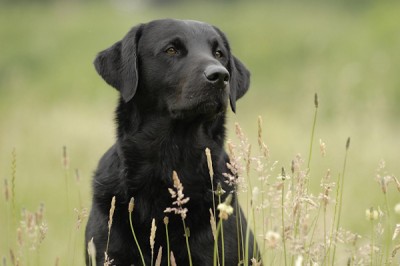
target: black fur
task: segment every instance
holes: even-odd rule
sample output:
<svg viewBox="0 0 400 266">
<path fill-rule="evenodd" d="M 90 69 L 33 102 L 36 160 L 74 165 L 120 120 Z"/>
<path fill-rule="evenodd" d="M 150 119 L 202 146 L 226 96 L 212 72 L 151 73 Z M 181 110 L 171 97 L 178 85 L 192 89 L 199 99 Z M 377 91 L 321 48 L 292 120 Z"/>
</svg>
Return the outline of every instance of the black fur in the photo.
<svg viewBox="0 0 400 266">
<path fill-rule="evenodd" d="M 150 266 L 151 256 L 149 242 L 151 220 L 155 219 L 157 227 L 155 246 L 155 257 L 160 246 L 163 246 L 162 265 L 167 265 L 165 228 L 163 222 L 165 216 L 169 217 L 169 230 L 170 246 L 178 265 L 189 265 L 182 221 L 179 215 L 163 212 L 168 207 L 173 207 L 168 188 L 173 188 L 172 171 L 176 171 L 184 187 L 183 193 L 191 199 L 185 206 L 188 210 L 185 222 L 190 231 L 189 242 L 194 265 L 212 265 L 214 244 L 210 223 L 210 210 L 213 206 L 213 196 L 205 153 L 207 147 L 211 150 L 214 169 L 214 189 L 219 182 L 226 192 L 222 198 L 233 192 L 235 188 L 227 184 L 223 173 L 229 173 L 226 164 L 229 160 L 224 148 L 226 110 L 229 102 L 234 112 L 236 100 L 244 95 L 249 86 L 250 73 L 239 60 L 232 55 L 225 35 L 217 28 L 201 22 L 166 19 L 154 21 L 136 26 L 119 42 L 99 53 L 94 63 L 97 71 L 107 83 L 116 88 L 121 95 L 116 112 L 117 130 L 117 141 L 100 160 L 93 182 L 93 203 L 86 231 L 86 243 L 93 237 L 97 252 L 97 265 L 103 265 L 107 241 L 109 212 L 112 197 L 116 195 L 116 205 L 107 255 L 113 260 L 113 265 L 142 265 L 129 225 L 128 204 L 131 197 L 135 197 L 135 207 L 132 215 L 134 228 L 146 262 Z M 224 221 L 225 257 L 226 265 L 237 265 L 239 261 L 238 254 L 238 243 L 244 243 L 243 239 L 237 239 L 236 216 L 240 214 L 245 236 L 246 222 L 241 210 Z M 249 237 L 249 253 L 251 259 L 253 252 L 253 235 Z M 231 204 L 235 207 L 235 198 Z"/>
</svg>

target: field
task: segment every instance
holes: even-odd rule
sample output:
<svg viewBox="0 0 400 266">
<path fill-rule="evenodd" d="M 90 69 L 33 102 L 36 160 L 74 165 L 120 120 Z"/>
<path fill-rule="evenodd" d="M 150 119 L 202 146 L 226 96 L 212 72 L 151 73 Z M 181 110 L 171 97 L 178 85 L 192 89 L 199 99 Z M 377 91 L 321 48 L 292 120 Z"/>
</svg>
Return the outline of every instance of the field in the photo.
<svg viewBox="0 0 400 266">
<path fill-rule="evenodd" d="M 252 83 L 249 93 L 238 103 L 237 114 L 229 114 L 228 137 L 237 143 L 234 123 L 239 122 L 253 147 L 257 147 L 257 117 L 262 115 L 264 139 L 269 148 L 271 161 L 278 161 L 274 175 L 279 177 L 281 166 L 289 171 L 293 159 L 299 154 L 307 162 L 314 114 L 314 93 L 318 94 L 319 106 L 310 167 L 310 184 L 313 194 L 318 195 L 320 182 L 329 168 L 334 179 L 342 172 L 347 137 L 351 137 L 346 167 L 341 226 L 364 237 L 362 241 L 368 242 L 371 228 L 365 217 L 365 209 L 390 207 L 392 224 L 400 223 L 400 215 L 394 213 L 393 207 L 400 202 L 399 192 L 392 182 L 388 189 L 386 202 L 377 179 L 377 169 L 382 159 L 386 162 L 385 175 L 399 176 L 400 166 L 398 162 L 400 143 L 399 133 L 400 99 L 400 45 L 399 24 L 400 2 L 356 2 L 352 4 L 310 1 L 235 2 L 231 4 L 205 2 L 200 4 L 152 7 L 138 1 L 131 4 L 127 1 L 104 2 L 35 4 L 31 3 L 0 5 L 0 175 L 3 191 L 9 191 L 8 200 L 1 194 L 0 209 L 0 256 L 5 258 L 10 266 L 10 248 L 18 254 L 17 228 L 20 224 L 22 209 L 35 213 L 43 202 L 47 229 L 45 240 L 32 251 L 26 244 L 19 255 L 24 265 L 53 265 L 58 261 L 59 265 L 82 265 L 85 248 L 83 241 L 85 219 L 78 229 L 76 223 L 83 208 L 90 208 L 91 188 L 91 177 L 99 158 L 114 141 L 113 111 L 117 98 L 117 92 L 106 85 L 96 73 L 92 64 L 96 53 L 116 42 L 135 24 L 158 18 L 170 17 L 206 21 L 217 26 L 225 32 L 230 40 L 234 54 L 244 62 L 252 72 Z M 319 139 L 326 144 L 326 156 L 321 156 Z M 25 243 L 30 239 L 28 233 L 24 238 Z M 62 157 L 64 146 L 68 155 Z M 343 258 L 339 265 L 343 265 L 347 258 Z M 392 248 L 400 243 L 397 238 Z"/>
</svg>

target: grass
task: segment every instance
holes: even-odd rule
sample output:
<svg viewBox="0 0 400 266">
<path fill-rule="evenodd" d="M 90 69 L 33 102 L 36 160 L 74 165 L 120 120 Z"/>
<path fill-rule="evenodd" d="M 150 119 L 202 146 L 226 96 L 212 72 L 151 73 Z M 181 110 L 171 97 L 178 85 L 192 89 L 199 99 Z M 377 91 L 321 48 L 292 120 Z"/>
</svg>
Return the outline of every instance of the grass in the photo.
<svg viewBox="0 0 400 266">
<path fill-rule="evenodd" d="M 161 17 L 173 17 L 203 20 L 217 25 L 227 33 L 236 56 L 246 63 L 252 73 L 252 85 L 248 94 L 238 102 L 237 115 L 229 117 L 229 138 L 234 140 L 234 123 L 238 121 L 248 134 L 251 147 L 258 147 L 256 117 L 262 114 L 264 122 L 263 134 L 274 161 L 278 161 L 276 168 L 291 169 L 293 159 L 299 151 L 308 156 L 312 112 L 311 95 L 318 91 L 320 105 L 310 168 L 310 192 L 319 193 L 320 180 L 330 168 L 333 182 L 342 170 L 344 155 L 343 146 L 348 136 L 353 137 L 346 172 L 341 221 L 342 227 L 366 237 L 383 225 L 390 226 L 377 220 L 365 223 L 364 212 L 371 207 L 389 212 L 393 227 L 400 217 L 390 209 L 399 200 L 394 187 L 389 186 L 385 195 L 375 181 L 377 164 L 384 157 L 387 167 L 379 176 L 384 177 L 400 171 L 397 160 L 400 143 L 398 136 L 399 126 L 396 119 L 400 112 L 398 103 L 400 78 L 397 73 L 399 66 L 398 14 L 400 6 L 397 2 L 368 4 L 358 7 L 347 8 L 344 4 L 283 2 L 240 4 L 227 6 L 220 4 L 138 9 L 116 7 L 108 3 L 67 4 L 57 3 L 47 5 L 33 4 L 0 6 L 0 35 L 2 51 L 0 59 L 0 177 L 6 180 L 14 205 L 8 201 L 0 201 L 0 236 L 9 236 L 0 240 L 0 255 L 10 260 L 9 247 L 16 247 L 17 226 L 22 218 L 20 211 L 24 208 L 34 214 L 43 202 L 48 230 L 38 252 L 24 248 L 25 257 L 30 256 L 34 265 L 38 253 L 42 265 L 66 265 L 83 263 L 83 229 L 87 210 L 90 204 L 90 178 L 99 158 L 114 140 L 113 111 L 117 95 L 96 74 L 91 63 L 96 53 L 122 37 L 133 24 Z M 316 226 L 315 235 L 330 234 L 331 211 L 327 205 L 326 215 L 322 209 L 319 221 L 326 220 L 326 231 Z M 273 244 L 277 231 L 261 228 L 270 240 L 261 240 L 262 245 Z M 62 146 L 68 147 L 69 168 L 65 170 L 62 164 Z M 318 139 L 326 143 L 326 157 L 319 157 Z M 285 191 L 289 192 L 290 183 L 299 181 L 293 178 L 285 183 Z M 381 260 L 380 255 L 373 253 L 377 265 Z M 267 250 L 268 257 L 274 257 L 274 251 Z M 233 22 L 232 17 L 240 17 L 240 23 Z M 79 169 L 80 181 L 76 180 L 76 169 Z M 267 189 L 265 184 L 259 184 L 259 190 Z M 296 261 L 298 257 L 292 256 L 288 262 Z M 380 243 L 377 234 L 372 242 Z M 66 175 L 70 178 L 67 185 L 64 179 Z M 79 219 L 82 224 L 78 229 L 76 224 Z M 53 245 L 64 241 L 66 245 Z M 254 177 L 253 186 L 259 182 Z M 386 243 L 391 239 L 385 234 Z M 242 203 L 247 197 L 241 195 Z M 270 196 L 262 194 L 265 200 Z"/>
<path fill-rule="evenodd" d="M 381 162 L 377 172 L 378 184 L 382 191 L 385 208 L 371 207 L 365 210 L 365 220 L 358 222 L 371 225 L 371 231 L 365 236 L 345 228 L 341 219 L 343 212 L 346 170 L 350 143 L 350 137 L 343 146 L 344 153 L 343 164 L 336 182 L 332 182 L 329 168 L 326 176 L 319 181 L 320 189 L 315 194 L 308 188 L 309 182 L 313 180 L 310 169 L 298 154 L 292 161 L 291 175 L 287 174 L 283 166 L 277 174 L 276 163 L 272 163 L 267 145 L 262 139 L 262 118 L 258 117 L 258 134 L 259 152 L 255 155 L 251 153 L 249 141 L 240 126 L 236 123 L 237 144 L 229 143 L 230 159 L 229 168 L 237 175 L 237 179 L 233 176 L 227 175 L 227 181 L 236 187 L 234 193 L 242 198 L 241 205 L 251 209 L 247 210 L 249 225 L 252 218 L 255 223 L 252 229 L 259 244 L 261 254 L 248 254 L 248 236 L 251 225 L 238 231 L 246 231 L 245 250 L 238 255 L 243 259 L 241 265 L 252 265 L 259 265 L 259 255 L 265 265 L 336 265 L 340 264 L 353 265 L 396 265 L 399 248 L 399 241 L 398 237 L 400 225 L 393 226 L 391 211 L 395 204 L 389 203 L 387 195 L 389 187 L 397 189 L 396 194 L 400 193 L 400 182 L 395 176 L 386 174 L 384 162 Z M 221 193 L 218 188 L 213 192 L 219 196 L 218 207 L 210 210 L 210 219 L 215 237 L 213 265 L 225 265 L 223 223 L 234 210 L 231 204 L 232 195 L 228 196 L 225 201 L 221 202 Z M 164 212 L 172 212 L 181 216 L 185 233 L 186 243 L 188 242 L 187 228 L 185 224 L 187 210 L 183 205 L 190 200 L 183 197 L 184 189 L 175 171 L 173 175 L 174 189 L 169 189 L 171 196 L 175 201 L 172 208 L 168 207 Z M 218 209 L 220 219 L 216 226 L 214 218 L 217 214 L 214 210 Z M 191 248 L 187 243 L 188 257 L 191 266 Z M 111 204 L 109 226 L 112 222 L 113 204 Z M 211 163 L 207 160 L 211 178 L 213 172 Z M 324 145 L 321 145 L 321 157 L 325 157 Z M 311 136 L 314 135 L 316 121 L 314 119 Z M 212 152 L 207 148 L 205 152 L 208 158 Z M 217 248 L 221 238 L 220 256 Z M 171 265 L 175 264 L 172 256 L 171 250 Z M 320 220 L 321 208 L 325 209 Z M 264 219 L 255 219 L 256 214 Z M 310 147 L 315 140 L 311 137 Z M 150 238 L 154 240 L 155 230 Z M 132 234 L 136 239 L 133 227 Z M 327 219 L 332 221 L 327 225 Z M 237 227 L 243 226 L 238 222 Z M 248 180 L 251 176 L 253 181 Z"/>
</svg>

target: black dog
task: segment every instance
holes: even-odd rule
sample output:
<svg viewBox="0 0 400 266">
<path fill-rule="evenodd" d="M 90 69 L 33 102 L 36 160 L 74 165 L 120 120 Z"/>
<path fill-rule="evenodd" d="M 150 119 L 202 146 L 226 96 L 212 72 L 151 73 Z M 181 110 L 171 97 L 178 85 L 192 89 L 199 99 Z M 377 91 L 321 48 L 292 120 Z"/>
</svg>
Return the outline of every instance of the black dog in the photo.
<svg viewBox="0 0 400 266">
<path fill-rule="evenodd" d="M 248 90 L 250 73 L 239 60 L 232 55 L 225 35 L 217 28 L 202 22 L 165 19 L 139 25 L 131 29 L 123 39 L 107 49 L 99 53 L 94 63 L 96 69 L 106 82 L 118 90 L 121 97 L 116 111 L 117 131 L 117 141 L 101 159 L 93 181 L 93 203 L 86 231 L 86 243 L 93 238 L 97 253 L 97 265 L 103 265 L 107 245 L 109 212 L 112 197 L 116 196 L 116 205 L 107 253 L 113 265 L 141 265 L 142 261 L 130 229 L 128 207 L 131 196 L 136 200 L 132 214 L 133 224 L 146 264 L 150 265 L 151 257 L 149 241 L 151 222 L 154 217 L 157 227 L 154 252 L 156 257 L 159 247 L 163 246 L 162 265 L 167 265 L 167 244 L 164 217 L 169 216 L 168 224 L 170 249 L 174 254 L 178 266 L 190 265 L 181 215 L 163 212 L 166 208 L 174 206 L 168 188 L 173 188 L 172 173 L 176 171 L 183 186 L 183 194 L 191 199 L 183 206 L 188 209 L 185 223 L 190 232 L 189 241 L 193 265 L 213 265 L 214 240 L 210 223 L 210 211 L 213 207 L 213 198 L 218 199 L 213 192 L 205 152 L 206 147 L 211 150 L 214 170 L 213 187 L 220 183 L 225 191 L 222 200 L 229 194 L 234 194 L 235 187 L 228 185 L 222 173 L 229 173 L 227 166 L 229 159 L 224 149 L 225 130 L 224 125 L 228 103 L 235 112 L 236 101 Z M 244 244 L 246 237 L 246 221 L 240 209 L 223 222 L 225 265 L 235 265 L 244 260 L 244 247 L 248 247 L 248 261 L 256 249 L 253 245 L 253 234 L 247 237 L 249 245 Z M 238 233 L 236 216 L 240 216 L 243 231 Z M 232 207 L 236 204 L 233 196 Z M 221 260 L 221 244 L 219 250 Z"/>
</svg>

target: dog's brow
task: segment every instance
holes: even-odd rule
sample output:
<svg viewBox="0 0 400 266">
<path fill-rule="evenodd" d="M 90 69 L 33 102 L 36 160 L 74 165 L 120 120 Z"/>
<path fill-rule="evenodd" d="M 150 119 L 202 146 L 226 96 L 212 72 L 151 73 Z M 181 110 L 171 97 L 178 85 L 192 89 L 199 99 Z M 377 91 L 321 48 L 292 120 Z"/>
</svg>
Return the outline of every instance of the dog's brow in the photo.
<svg viewBox="0 0 400 266">
<path fill-rule="evenodd" d="M 185 38 L 179 37 L 181 36 L 177 36 L 172 38 L 171 38 L 169 42 L 172 44 L 177 45 L 183 45 L 184 41 L 185 43 Z"/>
<path fill-rule="evenodd" d="M 185 38 L 181 36 L 173 36 L 165 39 L 160 42 L 160 45 L 163 47 L 170 45 L 178 46 L 183 46 L 185 42 Z"/>
<path fill-rule="evenodd" d="M 214 49 L 219 46 L 221 45 L 221 43 L 218 39 L 217 37 L 213 37 L 215 38 L 211 38 L 209 41 L 210 46 Z"/>
</svg>

